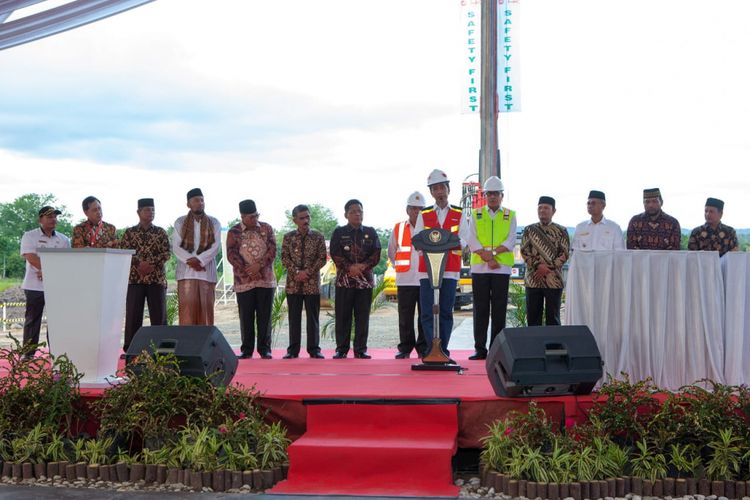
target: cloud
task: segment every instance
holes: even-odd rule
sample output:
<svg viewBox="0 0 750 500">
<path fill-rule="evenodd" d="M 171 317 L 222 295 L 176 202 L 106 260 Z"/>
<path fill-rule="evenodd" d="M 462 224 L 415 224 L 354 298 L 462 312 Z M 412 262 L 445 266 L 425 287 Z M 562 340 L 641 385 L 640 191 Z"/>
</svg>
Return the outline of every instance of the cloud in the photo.
<svg viewBox="0 0 750 500">
<path fill-rule="evenodd" d="M 275 154 L 290 142 L 308 135 L 320 136 L 350 130 L 372 130 L 391 126 L 394 121 L 404 128 L 417 126 L 421 121 L 448 111 L 437 106 L 419 107 L 413 104 L 401 103 L 375 109 L 355 109 L 318 102 L 309 96 L 265 88 L 218 85 L 208 81 L 198 85 L 161 87 L 156 80 L 153 87 L 132 89 L 127 83 L 99 78 L 85 83 L 91 90 L 83 93 L 77 88 L 82 84 L 24 88 L 8 81 L 0 82 L 0 93 L 13 96 L 0 115 L 0 147 L 49 158 L 78 158 L 110 163 L 137 162 L 145 166 L 168 169 L 185 168 L 180 159 L 186 155 L 221 155 L 242 152 L 261 160 Z"/>
</svg>

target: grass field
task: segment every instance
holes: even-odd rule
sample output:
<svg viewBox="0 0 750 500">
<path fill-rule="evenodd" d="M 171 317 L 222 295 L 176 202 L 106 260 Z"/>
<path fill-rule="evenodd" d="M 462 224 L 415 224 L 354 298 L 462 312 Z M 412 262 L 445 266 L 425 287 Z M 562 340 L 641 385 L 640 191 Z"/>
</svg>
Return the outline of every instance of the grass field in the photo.
<svg viewBox="0 0 750 500">
<path fill-rule="evenodd" d="M 6 290 L 7 288 L 21 284 L 20 280 L 12 279 L 0 279 L 0 293 Z"/>
</svg>

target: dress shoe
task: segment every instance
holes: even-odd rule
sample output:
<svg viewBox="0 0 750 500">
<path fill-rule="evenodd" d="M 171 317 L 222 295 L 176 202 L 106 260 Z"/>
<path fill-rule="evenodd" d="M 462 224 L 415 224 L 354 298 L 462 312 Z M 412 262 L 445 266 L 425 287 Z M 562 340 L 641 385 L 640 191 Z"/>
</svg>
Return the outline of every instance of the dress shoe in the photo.
<svg viewBox="0 0 750 500">
<path fill-rule="evenodd" d="M 261 358 L 264 359 L 272 359 L 272 354 L 267 352 L 260 355 Z"/>
<path fill-rule="evenodd" d="M 358 359 L 371 359 L 371 356 L 365 352 L 363 353 L 355 353 L 354 357 Z"/>
<path fill-rule="evenodd" d="M 294 359 L 299 357 L 297 356 L 299 355 L 295 354 L 288 353 L 283 356 L 283 359 Z M 270 359 L 270 354 L 269 357 Z"/>
<path fill-rule="evenodd" d="M 467 358 L 470 360 L 485 360 L 487 356 L 486 353 L 481 353 L 475 352 L 475 353 Z"/>
<path fill-rule="evenodd" d="M 404 359 L 409 358 L 409 353 L 403 352 L 399 352 L 399 353 L 395 355 L 395 359 Z"/>
<path fill-rule="evenodd" d="M 239 359 L 247 359 L 252 358 L 252 353 L 243 353 L 239 355 L 236 357 Z"/>
<path fill-rule="evenodd" d="M 346 353 L 336 352 L 333 357 L 333 359 L 343 359 L 347 357 L 347 355 Z"/>
<path fill-rule="evenodd" d="M 314 353 L 309 356 L 312 359 L 325 359 L 325 356 L 320 353 Z"/>
</svg>

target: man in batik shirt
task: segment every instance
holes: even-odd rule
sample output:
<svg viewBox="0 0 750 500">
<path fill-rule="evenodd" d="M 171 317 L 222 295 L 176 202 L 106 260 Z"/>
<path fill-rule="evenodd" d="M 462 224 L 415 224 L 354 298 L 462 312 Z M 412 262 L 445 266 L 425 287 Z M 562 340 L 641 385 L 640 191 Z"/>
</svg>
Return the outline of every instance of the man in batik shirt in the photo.
<svg viewBox="0 0 750 500">
<path fill-rule="evenodd" d="M 552 222 L 552 218 L 556 211 L 554 198 L 547 196 L 541 196 L 538 203 L 538 214 L 539 222 L 526 226 L 522 234 L 521 253 L 527 267 L 525 275 L 527 318 L 528 326 L 542 326 L 542 314 L 544 310 L 545 325 L 560 325 L 561 296 L 564 285 L 563 280 L 562 267 L 568 259 L 570 244 L 567 228 Z"/>
<path fill-rule="evenodd" d="M 735 230 L 731 227 L 721 223 L 723 213 L 724 201 L 714 198 L 708 198 L 705 205 L 704 215 L 706 222 L 704 225 L 695 228 L 691 233 L 688 243 L 688 250 L 719 251 L 719 257 L 730 251 L 738 251 L 738 242 Z"/>
<path fill-rule="evenodd" d="M 95 196 L 88 196 L 83 200 L 82 205 L 83 211 L 87 219 L 73 228 L 72 237 L 72 248 L 82 248 L 86 247 L 99 248 L 115 247 L 119 244 L 116 239 L 116 229 L 114 225 L 102 221 L 103 213 L 100 201 Z"/>
<path fill-rule="evenodd" d="M 375 284 L 373 269 L 379 262 L 381 255 L 381 244 L 374 228 L 362 225 L 363 215 L 362 202 L 352 198 L 345 205 L 345 216 L 349 224 L 335 228 L 330 245 L 330 254 L 336 266 L 335 325 L 336 339 L 336 353 L 333 357 L 338 360 L 346 357 L 350 347 L 351 326 L 353 316 L 355 332 L 353 348 L 355 358 L 370 359 L 367 348 L 369 317 L 373 289 Z"/>
<path fill-rule="evenodd" d="M 134 336 L 143 324 L 144 304 L 148 302 L 149 317 L 151 326 L 166 324 L 166 294 L 167 284 L 164 264 L 170 259 L 170 244 L 168 236 L 164 229 L 153 224 L 155 214 L 154 199 L 144 198 L 137 201 L 138 224 L 125 230 L 120 244 L 121 248 L 136 250 L 132 257 L 126 301 L 126 312 L 123 350 L 127 351 Z"/>
<path fill-rule="evenodd" d="M 276 243 L 273 229 L 269 224 L 259 221 L 259 215 L 254 200 L 244 200 L 238 204 L 242 221 L 230 229 L 227 236 L 227 259 L 233 265 L 234 281 L 234 289 L 239 310 L 241 337 L 242 341 L 240 359 L 246 359 L 252 357 L 255 345 L 256 329 L 257 323 L 257 351 L 262 359 L 271 359 L 271 334 L 272 326 L 271 319 L 276 281 L 273 269 L 273 264 L 276 254 Z"/>
<path fill-rule="evenodd" d="M 301 346 L 301 322 L 303 305 L 306 313 L 307 352 L 311 358 L 321 359 L 325 357 L 320 353 L 319 340 L 320 284 L 320 269 L 326 264 L 326 246 L 323 234 L 310 228 L 311 217 L 309 209 L 306 205 L 297 205 L 292 211 L 292 220 L 298 228 L 284 235 L 282 246 L 281 261 L 287 271 L 286 287 L 289 328 L 289 345 L 284 359 L 298 358 Z"/>
<path fill-rule="evenodd" d="M 643 196 L 644 212 L 635 216 L 630 220 L 627 231 L 627 249 L 664 250 L 680 250 L 681 234 L 680 223 L 673 217 L 662 211 L 663 200 L 658 188 L 651 189 L 644 189 Z"/>
</svg>

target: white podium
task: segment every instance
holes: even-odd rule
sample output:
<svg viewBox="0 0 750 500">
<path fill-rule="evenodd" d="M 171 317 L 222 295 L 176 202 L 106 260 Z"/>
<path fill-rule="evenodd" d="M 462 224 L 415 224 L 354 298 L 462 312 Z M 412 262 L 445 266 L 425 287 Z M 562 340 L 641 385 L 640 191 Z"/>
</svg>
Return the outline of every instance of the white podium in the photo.
<svg viewBox="0 0 750 500">
<path fill-rule="evenodd" d="M 55 355 L 66 354 L 83 375 L 80 383 L 81 387 L 100 387 L 108 385 L 107 379 L 115 375 L 121 349 L 121 342 L 131 257 L 135 252 L 131 250 L 86 248 L 79 249 L 40 248 L 38 252 L 41 258 L 49 335 L 49 351 Z"/>
</svg>

